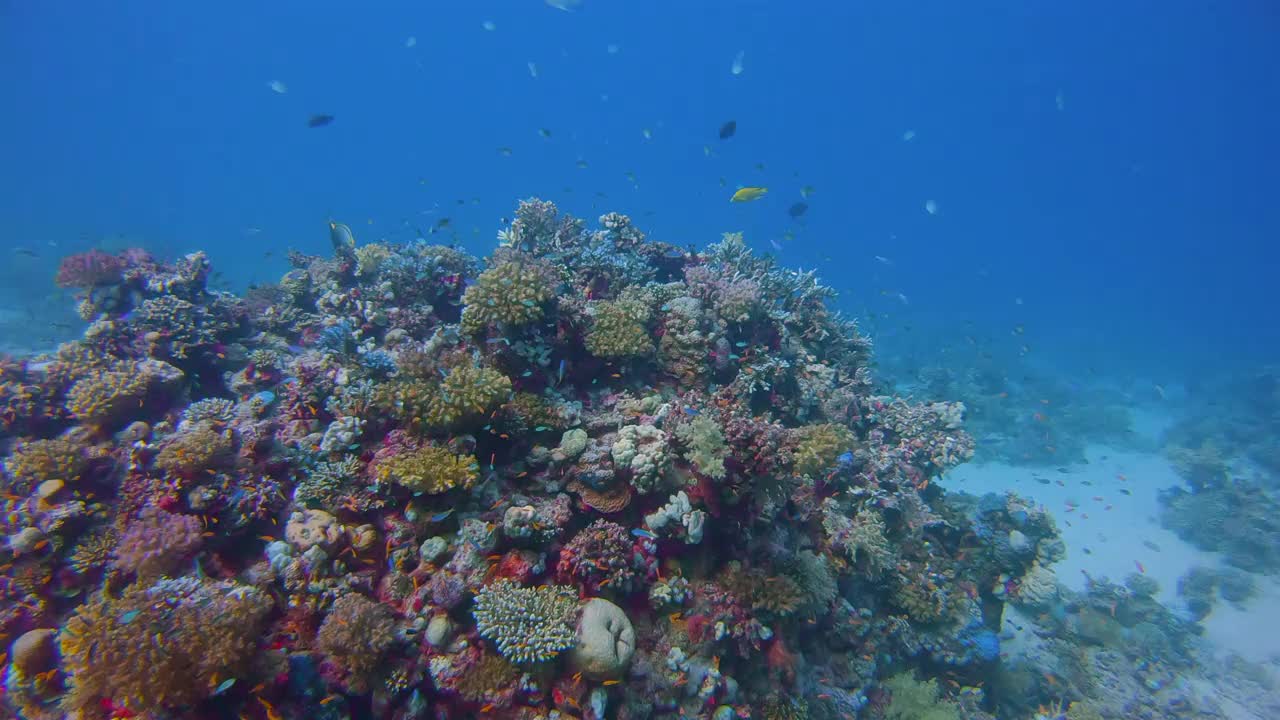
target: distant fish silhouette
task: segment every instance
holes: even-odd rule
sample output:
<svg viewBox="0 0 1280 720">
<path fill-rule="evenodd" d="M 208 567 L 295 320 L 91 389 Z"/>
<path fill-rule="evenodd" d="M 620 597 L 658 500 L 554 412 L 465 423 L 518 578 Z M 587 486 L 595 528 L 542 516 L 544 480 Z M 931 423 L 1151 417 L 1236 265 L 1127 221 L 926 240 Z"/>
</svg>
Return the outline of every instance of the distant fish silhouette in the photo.
<svg viewBox="0 0 1280 720">
<path fill-rule="evenodd" d="M 323 114 L 317 114 L 310 117 L 307 124 L 309 128 L 316 128 L 326 126 L 332 123 L 335 118 L 333 115 Z"/>
<path fill-rule="evenodd" d="M 720 127 L 718 135 L 720 139 L 724 140 L 733 137 L 736 132 L 737 125 L 735 120 L 730 120 Z"/>
</svg>

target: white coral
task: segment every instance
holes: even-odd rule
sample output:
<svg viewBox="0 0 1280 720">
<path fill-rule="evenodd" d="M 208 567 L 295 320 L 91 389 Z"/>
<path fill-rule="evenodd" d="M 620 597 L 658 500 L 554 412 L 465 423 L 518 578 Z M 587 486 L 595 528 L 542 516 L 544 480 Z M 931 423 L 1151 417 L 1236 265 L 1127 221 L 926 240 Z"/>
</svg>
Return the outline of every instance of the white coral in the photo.
<svg viewBox="0 0 1280 720">
<path fill-rule="evenodd" d="M 669 439 L 666 433 L 652 425 L 636 425 L 621 428 L 611 450 L 612 457 L 617 468 L 631 472 L 631 484 L 639 493 L 648 493 L 659 489 L 670 462 Z"/>
</svg>

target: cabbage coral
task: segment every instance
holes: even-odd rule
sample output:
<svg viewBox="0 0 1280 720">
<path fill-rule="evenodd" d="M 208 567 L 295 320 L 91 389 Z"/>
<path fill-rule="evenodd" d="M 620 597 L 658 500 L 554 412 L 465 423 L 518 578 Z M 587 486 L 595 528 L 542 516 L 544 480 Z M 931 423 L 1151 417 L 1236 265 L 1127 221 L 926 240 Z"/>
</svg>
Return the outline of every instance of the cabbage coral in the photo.
<svg viewBox="0 0 1280 720">
<path fill-rule="evenodd" d="M 543 305 L 553 297 L 553 286 L 548 280 L 551 275 L 549 269 L 535 259 L 514 253 L 511 258 L 497 264 L 482 273 L 463 295 L 464 308 L 461 323 L 462 331 L 474 334 L 491 325 L 520 326 L 541 320 L 544 315 Z"/>
<path fill-rule="evenodd" d="M 414 492 L 432 495 L 444 493 L 456 487 L 469 488 L 478 476 L 478 464 L 472 457 L 454 454 L 445 448 L 432 445 L 426 445 L 418 449 L 395 454 L 379 462 L 376 469 L 376 476 L 379 482 L 390 482 L 404 487 Z"/>
<path fill-rule="evenodd" d="M 504 579 L 486 586 L 477 594 L 473 613 L 481 636 L 495 643 L 500 654 L 515 663 L 532 663 L 550 660 L 573 645 L 579 606 L 576 591 L 570 586 L 552 585 L 524 588 Z"/>
<path fill-rule="evenodd" d="M 61 701 L 67 711 L 83 711 L 104 698 L 137 714 L 197 703 L 210 694 L 220 679 L 234 677 L 243 672 L 257 643 L 261 625 L 272 605 L 270 597 L 259 590 L 230 581 L 214 582 L 185 577 L 127 587 L 119 597 L 100 595 L 80 606 L 60 630 L 59 643 L 63 669 L 70 679 L 70 690 Z"/>
</svg>

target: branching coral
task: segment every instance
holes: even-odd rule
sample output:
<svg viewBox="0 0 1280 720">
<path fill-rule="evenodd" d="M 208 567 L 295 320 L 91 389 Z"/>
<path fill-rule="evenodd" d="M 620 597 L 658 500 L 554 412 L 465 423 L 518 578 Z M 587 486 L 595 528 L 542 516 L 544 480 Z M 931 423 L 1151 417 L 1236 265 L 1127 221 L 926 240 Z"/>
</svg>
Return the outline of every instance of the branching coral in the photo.
<svg viewBox="0 0 1280 720">
<path fill-rule="evenodd" d="M 147 393 L 148 385 L 146 376 L 127 366 L 121 366 L 117 368 L 92 371 L 71 386 L 66 395 L 66 407 L 72 415 L 87 423 L 103 423 L 140 404 Z"/>
<path fill-rule="evenodd" d="M 855 438 L 852 432 L 844 426 L 828 423 L 803 426 L 797 430 L 798 443 L 794 453 L 794 467 L 798 474 L 811 476 L 816 478 L 832 469 L 840 455 L 853 449 Z"/>
<path fill-rule="evenodd" d="M 576 591 L 570 586 L 546 585 L 529 588 L 523 588 L 508 580 L 500 580 L 486 586 L 477 594 L 473 613 L 481 636 L 494 642 L 499 652 L 509 660 L 519 663 L 532 663 L 550 660 L 573 645 L 579 608 Z"/>
<path fill-rule="evenodd" d="M 650 549 L 634 540 L 625 527 L 601 518 L 580 531 L 562 550 L 556 569 L 559 581 L 576 583 L 592 594 L 608 591 L 624 594 L 635 591 L 647 577 L 656 576 L 657 562 Z"/>
<path fill-rule="evenodd" d="M 457 455 L 442 447 L 434 445 L 426 445 L 421 448 L 393 455 L 378 462 L 376 469 L 376 476 L 380 482 L 391 482 L 406 488 L 415 493 L 440 494 L 455 488 L 468 489 L 478 476 L 479 466 L 473 457 Z"/>
<path fill-rule="evenodd" d="M 892 565 L 894 556 L 885 536 L 886 527 L 883 520 L 876 511 L 866 508 L 860 509 L 850 518 L 833 497 L 823 501 L 823 526 L 832 547 L 843 550 L 856 567 L 873 577 L 877 576 Z"/>
<path fill-rule="evenodd" d="M 594 306 L 593 322 L 585 337 L 586 349 L 597 357 L 608 359 L 624 359 L 650 355 L 655 348 L 645 325 L 648 318 L 648 310 L 631 303 L 603 301 Z"/>
<path fill-rule="evenodd" d="M 233 677 L 244 671 L 258 640 L 261 625 L 272 605 L 270 597 L 254 588 L 228 581 L 212 582 L 186 577 L 160 580 L 151 585 L 132 585 L 118 597 L 100 595 L 79 607 L 58 634 L 63 669 L 70 677 L 71 689 L 62 700 L 67 711 L 82 711 L 104 698 L 137 714 L 196 703 L 214 691 L 219 679 Z"/>
<path fill-rule="evenodd" d="M 464 307 L 461 324 L 463 332 L 473 334 L 491 325 L 516 327 L 538 321 L 544 316 L 544 304 L 553 297 L 553 285 L 548 279 L 554 277 L 554 271 L 541 261 L 519 253 L 509 253 L 504 260 L 480 274 L 475 283 L 468 287 L 463 296 Z"/>
<path fill-rule="evenodd" d="M 510 379 L 496 370 L 468 365 L 461 365 L 442 372 L 443 376 L 439 382 L 415 379 L 386 384 L 378 389 L 376 403 L 423 430 L 444 430 L 482 419 L 509 398 L 512 388 Z"/>
<path fill-rule="evenodd" d="M 367 687 L 371 676 L 378 668 L 382 658 L 395 641 L 395 624 L 393 615 L 388 608 L 357 594 L 352 593 L 341 596 L 334 604 L 320 628 L 316 638 L 316 646 L 333 663 L 345 672 L 348 685 L 356 692 L 363 692 Z"/>
<path fill-rule="evenodd" d="M 27 491 L 49 480 L 60 480 L 69 484 L 79 479 L 87 464 L 86 451 L 82 444 L 70 439 L 57 438 L 46 440 L 33 440 L 17 443 L 5 463 L 5 469 L 10 478 Z"/>
</svg>

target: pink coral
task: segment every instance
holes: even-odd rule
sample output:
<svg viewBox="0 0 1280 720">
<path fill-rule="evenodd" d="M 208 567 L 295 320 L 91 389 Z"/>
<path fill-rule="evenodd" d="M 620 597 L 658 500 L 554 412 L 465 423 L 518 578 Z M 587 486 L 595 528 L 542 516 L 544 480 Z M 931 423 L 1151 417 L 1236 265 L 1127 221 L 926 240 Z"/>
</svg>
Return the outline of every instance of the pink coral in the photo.
<svg viewBox="0 0 1280 720">
<path fill-rule="evenodd" d="M 122 279 L 126 264 L 123 258 L 94 249 L 89 251 L 68 256 L 61 261 L 55 280 L 59 286 L 87 289 L 117 283 Z"/>
<path fill-rule="evenodd" d="M 633 538 L 624 526 L 601 519 L 583 529 L 562 549 L 556 570 L 560 582 L 575 582 L 591 594 L 609 591 L 625 594 L 635 591 L 646 581 L 656 578 L 657 563 L 652 542 L 642 537 Z"/>
</svg>

